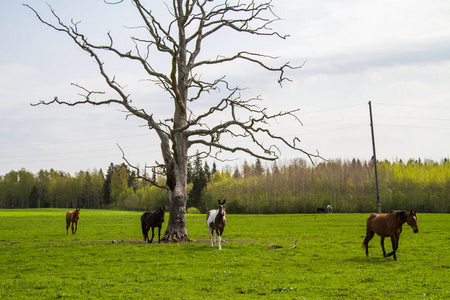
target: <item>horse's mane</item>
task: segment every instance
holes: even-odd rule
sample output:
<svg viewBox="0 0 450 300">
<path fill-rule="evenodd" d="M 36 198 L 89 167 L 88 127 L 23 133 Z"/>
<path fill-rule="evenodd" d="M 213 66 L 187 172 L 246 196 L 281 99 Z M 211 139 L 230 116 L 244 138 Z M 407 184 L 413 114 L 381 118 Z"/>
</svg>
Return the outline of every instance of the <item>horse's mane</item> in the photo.
<svg viewBox="0 0 450 300">
<path fill-rule="evenodd" d="M 398 217 L 403 218 L 404 218 L 405 215 L 407 211 L 403 210 L 392 210 L 388 213 L 390 214 L 392 213 L 397 215 Z"/>
</svg>

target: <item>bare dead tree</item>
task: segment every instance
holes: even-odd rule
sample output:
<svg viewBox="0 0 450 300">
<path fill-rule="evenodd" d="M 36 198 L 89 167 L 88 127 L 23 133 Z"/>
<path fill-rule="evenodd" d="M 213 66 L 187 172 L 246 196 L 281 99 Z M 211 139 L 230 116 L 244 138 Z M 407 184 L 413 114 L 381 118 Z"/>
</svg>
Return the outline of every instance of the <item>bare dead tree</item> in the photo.
<svg viewBox="0 0 450 300">
<path fill-rule="evenodd" d="M 195 145 L 202 146 L 205 150 L 199 153 L 220 159 L 222 152 L 242 152 L 257 158 L 267 160 L 276 160 L 280 154 L 279 145 L 283 145 L 303 153 L 311 159 L 320 155 L 306 152 L 299 145 L 300 140 L 296 137 L 292 140 L 288 140 L 272 131 L 268 124 L 277 118 L 290 117 L 301 123 L 295 114 L 297 110 L 283 111 L 271 114 L 266 107 L 260 107 L 261 97 L 246 99 L 241 98 L 242 87 L 232 87 L 223 75 L 209 81 L 204 79 L 197 73 L 206 68 L 214 68 L 219 71 L 219 65 L 240 61 L 248 62 L 270 72 L 278 73 L 279 84 L 289 80 L 285 75 L 286 70 L 301 68 L 287 63 L 272 68 L 267 62 L 278 61 L 276 57 L 248 51 L 241 51 L 229 56 L 218 55 L 210 59 L 203 59 L 200 55 L 204 41 L 225 30 L 257 36 L 272 36 L 283 39 L 287 38 L 271 29 L 271 24 L 280 19 L 273 13 L 271 2 L 241 1 L 173 0 L 166 8 L 172 19 L 166 25 L 147 7 L 137 0 L 133 0 L 132 4 L 139 14 L 141 23 L 140 36 L 130 36 L 136 48 L 123 51 L 116 47 L 112 35 L 107 32 L 108 44 L 93 44 L 79 29 L 79 24 L 75 22 L 65 23 L 50 6 L 53 21 L 44 20 L 36 10 L 26 4 L 36 15 L 40 21 L 55 30 L 66 34 L 82 50 L 92 57 L 108 87 L 117 96 L 113 97 L 106 96 L 106 91 L 95 91 L 77 84 L 72 84 L 80 89 L 82 98 L 75 101 L 62 100 L 57 97 L 49 101 L 41 101 L 33 105 L 42 105 L 61 104 L 71 106 L 86 104 L 97 105 L 116 104 L 124 108 L 127 113 L 144 120 L 150 129 L 155 131 L 159 137 L 163 162 L 157 164 L 158 169 L 165 173 L 166 179 L 165 185 L 160 187 L 167 189 L 170 216 L 163 240 L 173 242 L 184 242 L 188 237 L 185 217 L 187 196 L 186 192 L 188 149 Z M 133 106 L 131 97 L 117 81 L 114 76 L 106 71 L 102 57 L 103 53 L 111 53 L 122 59 L 139 64 L 148 76 L 147 80 L 151 80 L 169 94 L 168 100 L 173 101 L 173 117 L 168 120 L 155 118 L 155 111 L 149 111 Z M 190 104 L 217 90 L 226 91 L 225 95 L 204 112 L 196 113 L 190 109 Z M 171 65 L 167 72 L 160 71 L 149 61 L 153 53 L 159 53 L 170 57 Z M 253 141 L 255 147 L 251 149 L 240 145 L 228 145 L 223 142 L 225 136 Z M 218 120 L 214 116 L 219 113 L 229 115 L 226 119 Z M 112 3 L 104 2 L 108 4 L 127 5 L 121 1 Z M 272 141 L 269 145 L 262 141 L 267 138 Z M 123 154 L 123 158 L 130 165 Z M 139 169 L 132 166 L 139 173 Z"/>
</svg>

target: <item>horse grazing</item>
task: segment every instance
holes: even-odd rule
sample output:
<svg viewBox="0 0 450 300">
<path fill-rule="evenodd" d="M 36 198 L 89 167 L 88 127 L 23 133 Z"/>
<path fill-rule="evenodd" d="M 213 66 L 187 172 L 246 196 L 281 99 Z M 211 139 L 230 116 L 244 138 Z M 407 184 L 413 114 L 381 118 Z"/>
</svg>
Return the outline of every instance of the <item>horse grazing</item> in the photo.
<svg viewBox="0 0 450 300">
<path fill-rule="evenodd" d="M 328 213 L 332 213 L 332 206 L 331 205 L 327 205 L 327 209 Z"/>
<path fill-rule="evenodd" d="M 414 233 L 418 233 L 419 229 L 417 223 L 416 211 L 410 210 L 412 211 L 391 211 L 387 214 L 371 214 L 367 220 L 367 224 L 366 235 L 362 245 L 362 248 L 366 250 L 366 256 L 369 257 L 368 248 L 368 244 L 376 232 L 381 238 L 381 245 L 383 252 L 383 256 L 386 257 L 393 255 L 394 260 L 398 260 L 396 255 L 396 251 L 398 248 L 399 238 L 402 231 L 402 227 L 405 222 L 412 228 Z M 384 239 L 390 236 L 392 245 L 393 251 L 387 254 L 384 247 Z"/>
<path fill-rule="evenodd" d="M 207 223 L 211 244 L 212 248 L 214 245 L 213 240 L 213 238 L 215 243 L 215 233 L 217 234 L 218 240 L 218 249 L 221 250 L 221 237 L 223 233 L 226 223 L 226 219 L 225 217 L 226 213 L 225 208 L 225 204 L 226 200 L 224 199 L 222 203 L 219 199 L 218 201 L 219 205 L 219 209 L 215 210 L 210 210 L 207 214 Z"/>
<path fill-rule="evenodd" d="M 66 215 L 66 226 L 67 236 L 68 234 L 68 230 L 70 226 L 70 223 L 72 223 L 71 230 L 72 228 L 72 235 L 74 235 L 76 233 L 77 229 L 77 221 L 79 220 L 80 216 L 80 209 L 75 209 L 77 210 L 67 212 Z M 75 225 L 75 231 L 74 228 L 74 223 Z"/>
<path fill-rule="evenodd" d="M 318 212 L 325 213 L 326 212 L 324 207 L 317 207 L 317 212 L 320 213 Z"/>
<path fill-rule="evenodd" d="M 165 208 L 160 208 L 154 212 L 145 212 L 141 217 L 141 222 L 142 230 L 144 241 L 148 241 L 148 243 L 152 243 L 154 236 L 154 228 L 158 226 L 158 243 L 160 243 L 160 234 L 163 221 L 164 223 Z M 152 237 L 153 238 L 149 239 L 148 234 L 150 227 L 152 230 Z"/>
</svg>

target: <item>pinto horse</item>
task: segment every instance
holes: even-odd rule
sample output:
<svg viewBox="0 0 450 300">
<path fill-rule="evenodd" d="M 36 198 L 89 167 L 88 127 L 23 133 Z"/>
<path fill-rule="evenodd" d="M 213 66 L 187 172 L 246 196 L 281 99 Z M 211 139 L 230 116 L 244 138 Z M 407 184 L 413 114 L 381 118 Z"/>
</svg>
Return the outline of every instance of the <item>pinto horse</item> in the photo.
<svg viewBox="0 0 450 300">
<path fill-rule="evenodd" d="M 72 223 L 71 230 L 72 228 L 72 235 L 74 235 L 76 233 L 77 229 L 77 222 L 80 217 L 80 209 L 75 209 L 77 210 L 67 212 L 66 215 L 66 226 L 67 236 L 68 234 L 68 230 L 70 226 L 70 223 Z M 74 223 L 75 225 L 75 231 L 74 228 Z"/>
<path fill-rule="evenodd" d="M 225 208 L 225 204 L 226 200 L 224 199 L 222 203 L 219 199 L 218 201 L 219 205 L 219 209 L 215 210 L 210 210 L 207 214 L 207 223 L 211 244 L 212 248 L 214 245 L 213 240 L 213 238 L 215 243 L 215 233 L 217 234 L 218 240 L 218 249 L 221 250 L 221 237 L 223 233 L 226 223 L 226 219 L 225 217 L 226 213 Z"/>
<path fill-rule="evenodd" d="M 396 251 L 398 248 L 399 238 L 402 231 L 402 227 L 405 222 L 412 228 L 414 233 L 418 233 L 419 229 L 417 223 L 416 211 L 410 210 L 412 211 L 391 211 L 387 214 L 371 214 L 367 220 L 367 224 L 366 235 L 362 245 L 362 247 L 366 252 L 366 256 L 369 257 L 368 248 L 368 244 L 376 232 L 381 238 L 381 245 L 383 252 L 383 256 L 386 257 L 393 255 L 394 260 L 398 260 L 396 255 Z M 386 254 L 384 246 L 384 239 L 390 236 L 392 245 L 393 251 Z"/>
<path fill-rule="evenodd" d="M 163 221 L 164 223 L 165 208 L 160 208 L 154 212 L 145 212 L 141 217 L 141 222 L 142 230 L 144 241 L 148 241 L 148 243 L 152 243 L 154 236 L 154 228 L 158 226 L 158 243 L 160 243 L 160 234 Z M 152 230 L 152 237 L 153 238 L 149 239 L 148 234 L 150 227 Z"/>
</svg>

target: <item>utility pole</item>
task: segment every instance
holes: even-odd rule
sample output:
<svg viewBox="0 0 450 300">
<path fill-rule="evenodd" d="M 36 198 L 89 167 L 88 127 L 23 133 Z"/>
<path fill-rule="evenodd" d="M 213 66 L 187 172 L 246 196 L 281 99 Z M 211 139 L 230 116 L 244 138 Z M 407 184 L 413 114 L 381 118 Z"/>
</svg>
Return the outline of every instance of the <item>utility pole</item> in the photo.
<svg viewBox="0 0 450 300">
<path fill-rule="evenodd" d="M 372 113 L 371 101 L 369 101 L 370 122 L 372 138 L 373 152 L 373 160 L 375 175 L 376 189 L 377 203 L 378 213 L 381 214 L 381 205 L 379 193 L 379 188 L 378 179 L 377 166 L 376 151 L 374 133 L 374 129 Z"/>
</svg>

